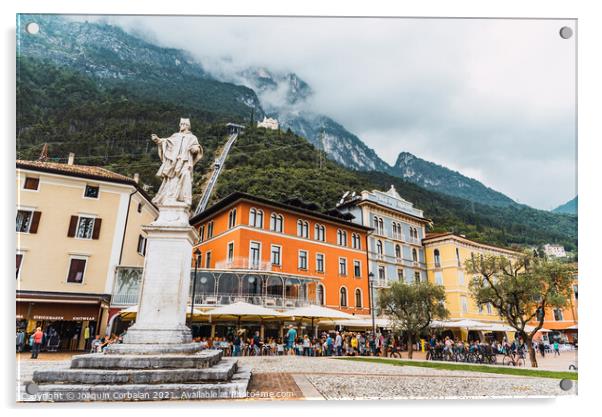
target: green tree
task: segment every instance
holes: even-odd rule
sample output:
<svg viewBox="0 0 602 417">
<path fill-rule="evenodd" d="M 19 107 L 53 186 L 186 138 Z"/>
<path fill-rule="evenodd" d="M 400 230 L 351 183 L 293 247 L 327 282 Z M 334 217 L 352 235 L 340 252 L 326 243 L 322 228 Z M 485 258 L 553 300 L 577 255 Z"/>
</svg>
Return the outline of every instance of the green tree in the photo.
<svg viewBox="0 0 602 417">
<path fill-rule="evenodd" d="M 394 283 L 388 288 L 381 290 L 379 297 L 379 305 L 383 313 L 391 319 L 394 329 L 406 332 L 408 339 L 408 358 L 411 359 L 413 355 L 413 343 L 416 338 L 429 327 L 432 321 L 448 318 L 449 312 L 444 305 L 445 297 L 445 290 L 443 286 L 435 285 L 429 282 L 410 284 L 400 281 Z"/>
<path fill-rule="evenodd" d="M 501 318 L 514 328 L 525 343 L 529 352 L 532 367 L 538 367 L 535 352 L 532 348 L 532 341 L 535 334 L 543 327 L 546 308 L 562 308 L 569 302 L 571 294 L 571 286 L 575 270 L 573 265 L 535 257 L 528 253 L 515 259 L 495 255 L 474 256 L 465 263 L 466 270 L 472 274 L 476 274 L 470 281 L 470 291 L 477 304 L 481 305 L 489 303 L 494 306 Z M 537 323 L 531 331 L 526 331 L 528 323 L 533 321 Z"/>
</svg>

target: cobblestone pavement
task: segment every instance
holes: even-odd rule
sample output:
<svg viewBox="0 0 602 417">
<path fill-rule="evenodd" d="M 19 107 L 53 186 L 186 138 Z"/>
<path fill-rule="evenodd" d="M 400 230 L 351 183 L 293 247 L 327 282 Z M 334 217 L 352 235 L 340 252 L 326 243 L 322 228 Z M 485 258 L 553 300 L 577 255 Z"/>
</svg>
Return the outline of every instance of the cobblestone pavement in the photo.
<svg viewBox="0 0 602 417">
<path fill-rule="evenodd" d="M 253 374 L 249 391 L 253 394 L 252 399 L 301 399 L 310 395 L 316 398 L 316 391 L 322 399 L 361 399 L 428 398 L 459 397 L 463 398 L 545 396 L 566 395 L 574 395 L 577 391 L 577 382 L 568 392 L 560 389 L 559 380 L 461 371 L 455 371 L 374 363 L 346 361 L 332 358 L 313 358 L 289 356 L 279 357 L 240 357 L 240 361 L 251 366 Z M 19 362 L 17 374 L 19 381 L 18 392 L 24 393 L 24 383 L 30 381 L 34 370 L 45 370 L 65 368 L 69 367 L 69 360 L 24 360 Z M 316 389 L 303 389 L 302 385 L 309 385 Z M 270 398 L 269 392 L 277 393 Z M 307 383 L 301 385 L 300 380 Z"/>
</svg>

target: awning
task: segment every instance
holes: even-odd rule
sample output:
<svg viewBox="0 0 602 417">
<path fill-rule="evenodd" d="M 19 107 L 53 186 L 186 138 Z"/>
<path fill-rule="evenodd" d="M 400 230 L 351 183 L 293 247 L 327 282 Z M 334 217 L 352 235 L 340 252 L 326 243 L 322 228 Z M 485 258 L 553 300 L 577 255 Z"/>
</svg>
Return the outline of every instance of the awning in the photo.
<svg viewBox="0 0 602 417">
<path fill-rule="evenodd" d="M 18 301 L 16 304 L 16 314 L 18 319 L 26 319 L 44 321 L 97 321 L 100 307 L 99 303 L 95 304 L 87 303 L 86 304 L 74 303 L 37 302 L 32 303 Z"/>
</svg>

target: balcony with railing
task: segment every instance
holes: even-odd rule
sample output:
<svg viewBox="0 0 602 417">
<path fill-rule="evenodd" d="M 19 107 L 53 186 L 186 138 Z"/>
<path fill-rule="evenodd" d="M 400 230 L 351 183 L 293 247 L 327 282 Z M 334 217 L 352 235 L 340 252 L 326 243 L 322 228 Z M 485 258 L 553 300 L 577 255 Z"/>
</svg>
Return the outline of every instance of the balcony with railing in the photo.
<svg viewBox="0 0 602 417">
<path fill-rule="evenodd" d="M 191 269 L 191 279 L 189 296 L 192 303 L 192 295 L 194 291 L 194 304 L 200 307 L 210 307 L 229 304 L 242 301 L 253 304 L 282 309 L 298 307 L 316 303 L 317 281 L 309 278 L 279 273 L 273 269 L 264 270 L 258 268 L 267 267 L 267 263 L 259 264 L 257 269 L 245 268 L 239 263 L 231 263 L 232 269 L 199 269 L 195 281 L 195 271 Z M 127 307 L 138 303 L 143 269 L 132 267 L 117 267 L 111 305 Z"/>
</svg>

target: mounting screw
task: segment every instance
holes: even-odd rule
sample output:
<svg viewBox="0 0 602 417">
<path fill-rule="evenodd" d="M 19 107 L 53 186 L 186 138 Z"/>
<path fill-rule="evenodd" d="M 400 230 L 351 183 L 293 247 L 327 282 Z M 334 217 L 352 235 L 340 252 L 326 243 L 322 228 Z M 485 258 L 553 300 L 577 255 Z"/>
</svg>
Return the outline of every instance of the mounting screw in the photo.
<svg viewBox="0 0 602 417">
<path fill-rule="evenodd" d="M 565 26 L 560 29 L 559 33 L 562 39 L 568 39 L 572 37 L 573 33 L 573 29 L 567 26 Z"/>
<path fill-rule="evenodd" d="M 34 35 L 38 33 L 40 28 L 38 24 L 34 22 L 31 22 L 27 24 L 25 30 L 26 28 L 27 33 Z"/>
<path fill-rule="evenodd" d="M 573 386 L 573 382 L 571 380 L 567 379 L 562 379 L 560 382 L 560 388 L 565 391 L 569 391 L 572 387 Z"/>
</svg>

